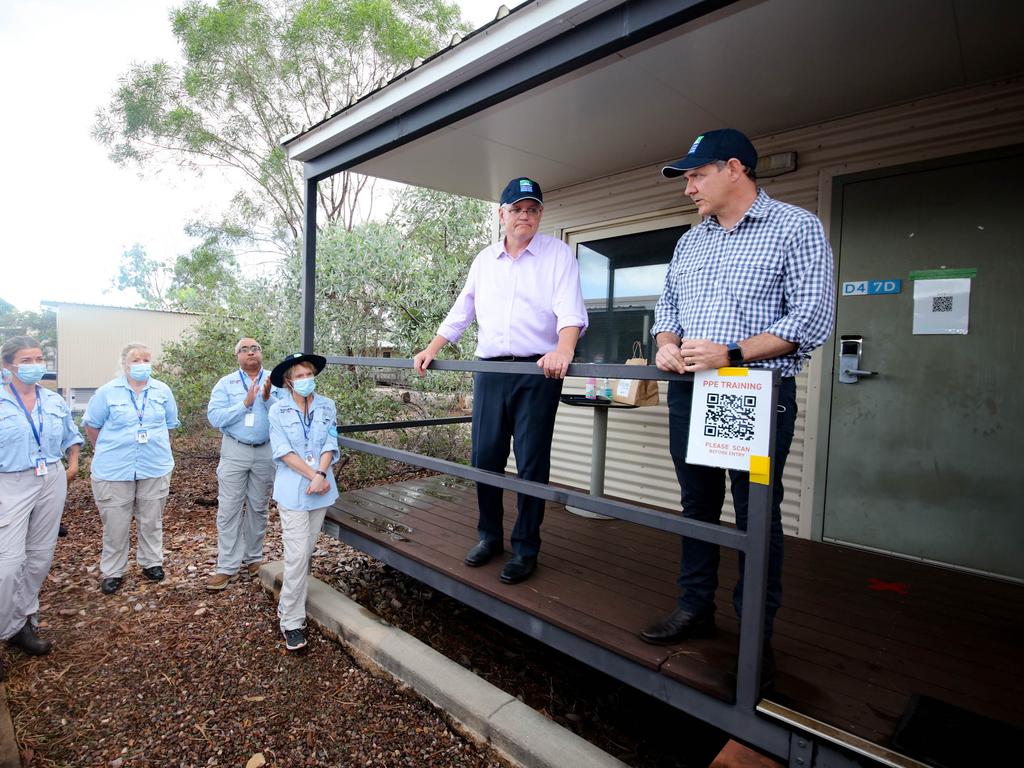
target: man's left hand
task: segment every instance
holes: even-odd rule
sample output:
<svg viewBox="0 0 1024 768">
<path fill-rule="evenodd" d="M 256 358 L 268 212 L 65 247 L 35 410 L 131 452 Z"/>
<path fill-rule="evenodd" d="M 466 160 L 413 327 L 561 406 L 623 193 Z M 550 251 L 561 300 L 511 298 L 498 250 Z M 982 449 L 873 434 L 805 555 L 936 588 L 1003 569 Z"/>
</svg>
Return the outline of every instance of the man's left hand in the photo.
<svg viewBox="0 0 1024 768">
<path fill-rule="evenodd" d="M 556 349 L 546 354 L 537 361 L 537 365 L 544 370 L 545 377 L 561 379 L 565 377 L 569 366 L 573 358 L 573 353 L 566 353 Z"/>
<path fill-rule="evenodd" d="M 715 370 L 729 365 L 727 345 L 701 339 L 697 340 L 684 339 L 679 349 L 683 359 L 685 371 L 689 373 L 705 370 Z"/>
</svg>

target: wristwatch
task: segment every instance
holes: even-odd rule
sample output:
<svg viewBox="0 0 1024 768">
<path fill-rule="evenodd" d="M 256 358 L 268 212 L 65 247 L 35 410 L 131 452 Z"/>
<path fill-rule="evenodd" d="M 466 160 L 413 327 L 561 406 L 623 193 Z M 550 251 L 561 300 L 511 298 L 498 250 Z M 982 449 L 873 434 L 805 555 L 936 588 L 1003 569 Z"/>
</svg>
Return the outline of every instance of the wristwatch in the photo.
<svg viewBox="0 0 1024 768">
<path fill-rule="evenodd" d="M 319 475 L 325 478 L 325 480 L 327 476 L 325 472 L 321 470 L 317 470 L 316 469 L 315 474 Z"/>
<path fill-rule="evenodd" d="M 738 343 L 734 342 L 727 345 L 728 358 L 730 365 L 742 365 L 744 362 L 743 352 Z"/>
</svg>

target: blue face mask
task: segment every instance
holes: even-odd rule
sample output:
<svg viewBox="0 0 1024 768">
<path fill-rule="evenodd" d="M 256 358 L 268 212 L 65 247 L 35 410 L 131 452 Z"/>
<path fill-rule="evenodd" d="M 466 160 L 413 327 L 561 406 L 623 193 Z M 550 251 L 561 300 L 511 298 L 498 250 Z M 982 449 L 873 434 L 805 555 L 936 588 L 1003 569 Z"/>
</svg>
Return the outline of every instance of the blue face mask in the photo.
<svg viewBox="0 0 1024 768">
<path fill-rule="evenodd" d="M 132 379 L 140 382 L 148 380 L 152 371 L 152 365 L 149 363 L 132 363 L 129 368 L 129 372 Z"/>
<path fill-rule="evenodd" d="M 313 393 L 315 389 L 316 380 L 312 377 L 309 378 L 293 380 L 292 385 L 293 390 L 301 396 L 306 397 Z"/>
<path fill-rule="evenodd" d="M 41 380 L 46 370 L 45 364 L 19 364 L 16 375 L 19 380 L 26 384 L 35 384 Z"/>
</svg>

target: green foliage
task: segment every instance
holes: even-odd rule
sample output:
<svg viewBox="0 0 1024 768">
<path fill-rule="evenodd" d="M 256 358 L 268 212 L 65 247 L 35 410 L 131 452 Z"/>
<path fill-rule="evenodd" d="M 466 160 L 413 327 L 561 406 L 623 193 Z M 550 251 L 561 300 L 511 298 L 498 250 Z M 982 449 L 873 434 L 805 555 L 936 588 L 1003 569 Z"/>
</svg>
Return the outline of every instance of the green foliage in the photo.
<svg viewBox="0 0 1024 768">
<path fill-rule="evenodd" d="M 200 175 L 211 166 L 238 172 L 245 181 L 224 224 L 291 250 L 302 229 L 302 165 L 288 162 L 279 142 L 349 105 L 447 43 L 453 31 L 464 31 L 456 5 L 442 0 L 220 0 L 212 5 L 190 0 L 171 14 L 171 27 L 181 49 L 182 65 L 159 61 L 137 64 L 124 74 L 109 103 L 98 111 L 93 133 L 116 163 L 155 167 L 172 164 L 188 168 Z M 347 228 L 354 226 L 357 207 L 354 200 L 366 182 L 346 173 L 338 182 L 320 185 L 320 221 L 328 226 L 340 221 Z"/>
<path fill-rule="evenodd" d="M 19 311 L 10 303 L 0 299 L 0 345 L 10 337 L 28 334 L 40 342 L 44 349 L 51 351 L 55 349 L 57 339 L 56 312 L 45 310 L 41 312 Z"/>
</svg>

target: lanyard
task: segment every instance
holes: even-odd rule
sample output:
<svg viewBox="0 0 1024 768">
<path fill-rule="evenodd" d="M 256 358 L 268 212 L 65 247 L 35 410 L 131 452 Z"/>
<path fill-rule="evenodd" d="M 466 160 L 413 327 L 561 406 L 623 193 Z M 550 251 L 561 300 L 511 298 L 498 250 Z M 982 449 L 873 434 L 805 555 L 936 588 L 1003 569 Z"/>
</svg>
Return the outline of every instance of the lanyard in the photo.
<svg viewBox="0 0 1024 768">
<path fill-rule="evenodd" d="M 250 385 L 247 381 L 247 378 L 244 374 L 242 370 L 239 370 L 239 375 L 243 388 L 243 390 L 247 392 Z M 265 371 L 261 369 L 260 373 L 255 382 L 258 387 L 264 375 Z"/>
<path fill-rule="evenodd" d="M 307 445 L 308 447 L 309 436 L 315 408 L 309 411 L 307 419 L 307 414 L 300 414 L 300 422 L 302 425 L 304 436 Z"/>
<path fill-rule="evenodd" d="M 135 398 L 134 391 L 129 388 L 129 392 L 131 397 L 132 403 L 136 411 L 138 418 L 139 426 L 142 426 L 145 409 L 148 398 L 149 388 L 145 389 L 143 395 L 142 407 L 140 410 Z"/>
<path fill-rule="evenodd" d="M 9 386 L 24 414 L 31 428 L 38 447 L 42 450 L 42 438 L 44 423 L 42 415 L 40 389 L 38 385 L 35 387 L 36 395 L 36 410 L 39 421 L 38 428 L 32 419 L 30 412 L 25 405 L 12 382 Z"/>
</svg>

